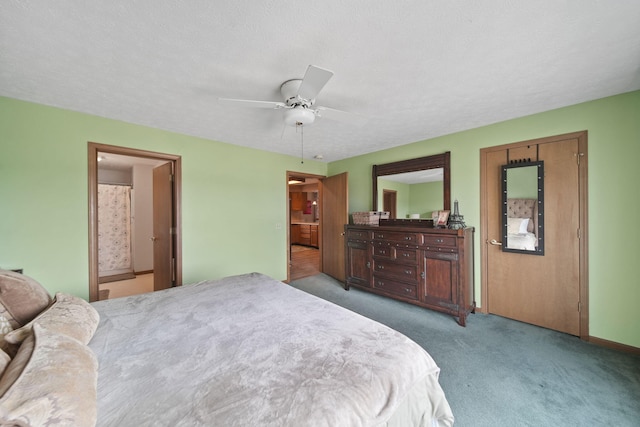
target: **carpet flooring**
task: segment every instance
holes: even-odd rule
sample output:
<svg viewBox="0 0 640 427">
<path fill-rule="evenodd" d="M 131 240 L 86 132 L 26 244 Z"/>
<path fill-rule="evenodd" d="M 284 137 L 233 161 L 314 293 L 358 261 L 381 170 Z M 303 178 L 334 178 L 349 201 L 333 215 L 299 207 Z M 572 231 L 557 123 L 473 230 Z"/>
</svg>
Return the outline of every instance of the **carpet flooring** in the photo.
<svg viewBox="0 0 640 427">
<path fill-rule="evenodd" d="M 341 283 L 323 274 L 313 276 L 290 282 L 292 286 L 378 321 L 405 334 L 427 350 L 441 368 L 440 381 L 456 419 L 457 426 L 640 426 L 640 357 L 587 343 L 573 336 L 492 315 L 476 314 L 468 316 L 466 328 L 459 326 L 451 316 L 396 301 L 353 288 L 349 291 L 344 290 Z"/>
</svg>

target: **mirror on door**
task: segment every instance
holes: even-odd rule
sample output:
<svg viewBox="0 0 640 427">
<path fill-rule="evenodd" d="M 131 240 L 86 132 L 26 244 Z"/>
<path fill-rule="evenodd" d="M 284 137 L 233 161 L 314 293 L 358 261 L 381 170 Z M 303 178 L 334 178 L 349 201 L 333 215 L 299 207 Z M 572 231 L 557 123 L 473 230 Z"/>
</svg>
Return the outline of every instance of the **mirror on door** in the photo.
<svg viewBox="0 0 640 427">
<path fill-rule="evenodd" d="M 536 255 L 544 255 L 544 166 L 543 161 L 521 161 L 502 166 L 502 242 L 502 251 Z"/>
</svg>

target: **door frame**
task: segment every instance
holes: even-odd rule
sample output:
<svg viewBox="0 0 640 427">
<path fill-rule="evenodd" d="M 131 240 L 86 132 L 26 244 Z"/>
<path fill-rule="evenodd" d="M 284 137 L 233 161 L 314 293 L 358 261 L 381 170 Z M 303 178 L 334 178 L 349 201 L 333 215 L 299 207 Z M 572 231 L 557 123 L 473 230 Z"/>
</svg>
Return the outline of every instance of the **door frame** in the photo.
<svg viewBox="0 0 640 427">
<path fill-rule="evenodd" d="M 287 170 L 285 176 L 286 204 L 286 255 L 287 275 L 285 283 L 289 283 L 291 280 L 290 270 L 291 270 L 291 214 L 290 186 L 289 181 L 291 177 L 314 178 L 318 180 L 318 201 L 317 210 L 318 208 L 320 213 L 323 202 L 322 193 L 322 180 L 327 176 Z M 320 272 L 322 269 L 322 223 L 323 219 L 321 214 L 318 223 L 318 234 L 319 264 Z"/>
<path fill-rule="evenodd" d="M 481 273 L 481 306 L 478 310 L 483 313 L 489 313 L 488 298 L 488 247 L 489 243 L 488 228 L 489 220 L 486 194 L 488 182 L 488 172 L 485 165 L 487 153 L 536 144 L 550 143 L 561 140 L 578 139 L 578 153 L 576 153 L 576 161 L 578 165 L 578 184 L 580 237 L 579 242 L 579 287 L 580 305 L 579 309 L 580 339 L 589 341 L 588 252 L 588 171 L 587 139 L 588 132 L 582 131 L 523 141 L 497 146 L 488 147 L 480 150 L 480 225 Z"/>
<path fill-rule="evenodd" d="M 173 199 L 173 208 L 175 219 L 175 245 L 174 249 L 176 286 L 180 286 L 182 282 L 182 249 L 181 208 L 181 156 L 110 145 L 92 142 L 88 142 L 88 240 L 89 262 L 89 302 L 97 301 L 99 297 L 98 240 L 98 153 L 105 153 L 167 161 L 173 163 L 174 176 Z"/>
<path fill-rule="evenodd" d="M 396 219 L 397 207 L 397 191 L 393 190 L 383 189 L 383 211 L 390 211 L 389 219 Z M 386 201 L 389 200 L 391 206 L 387 206 Z"/>
</svg>

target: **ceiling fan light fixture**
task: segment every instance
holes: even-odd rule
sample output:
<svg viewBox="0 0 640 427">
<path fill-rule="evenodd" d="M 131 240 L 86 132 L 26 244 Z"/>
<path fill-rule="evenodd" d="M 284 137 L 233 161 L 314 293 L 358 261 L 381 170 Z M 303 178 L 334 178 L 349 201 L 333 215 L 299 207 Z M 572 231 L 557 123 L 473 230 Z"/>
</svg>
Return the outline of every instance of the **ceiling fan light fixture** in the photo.
<svg viewBox="0 0 640 427">
<path fill-rule="evenodd" d="M 288 181 L 288 184 L 300 184 L 305 183 L 305 178 L 299 177 L 290 177 Z"/>
<path fill-rule="evenodd" d="M 286 124 L 293 127 L 303 125 L 309 125 L 313 123 L 315 119 L 315 114 L 313 110 L 310 110 L 301 106 L 296 107 L 284 110 L 284 120 Z"/>
</svg>

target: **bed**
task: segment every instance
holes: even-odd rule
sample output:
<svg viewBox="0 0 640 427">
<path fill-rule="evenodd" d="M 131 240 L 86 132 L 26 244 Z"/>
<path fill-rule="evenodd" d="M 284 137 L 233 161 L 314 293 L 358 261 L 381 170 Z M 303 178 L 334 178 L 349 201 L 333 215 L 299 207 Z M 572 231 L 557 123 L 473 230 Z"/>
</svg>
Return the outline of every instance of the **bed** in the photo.
<svg viewBox="0 0 640 427">
<path fill-rule="evenodd" d="M 507 201 L 507 248 L 534 251 L 538 248 L 538 229 L 537 225 L 538 217 L 538 204 L 536 199 L 524 198 L 509 198 Z"/>
<path fill-rule="evenodd" d="M 251 273 L 147 294 L 86 304 L 98 316 L 90 339 L 85 335 L 80 340 L 95 358 L 66 380 L 78 382 L 78 375 L 97 381 L 93 416 L 96 426 L 192 426 L 196 425 L 247 426 L 447 426 L 453 425 L 453 415 L 438 381 L 439 369 L 427 352 L 407 337 L 383 325 L 258 273 Z M 84 385 L 83 396 L 67 400 L 81 411 L 89 412 L 89 424 L 77 423 L 73 425 L 91 425 L 91 390 Z M 37 341 L 47 326 L 37 318 L 32 321 L 32 332 Z M 20 405 L 12 412 L 19 415 Z M 8 415 L 0 409 L 0 417 Z"/>
</svg>

